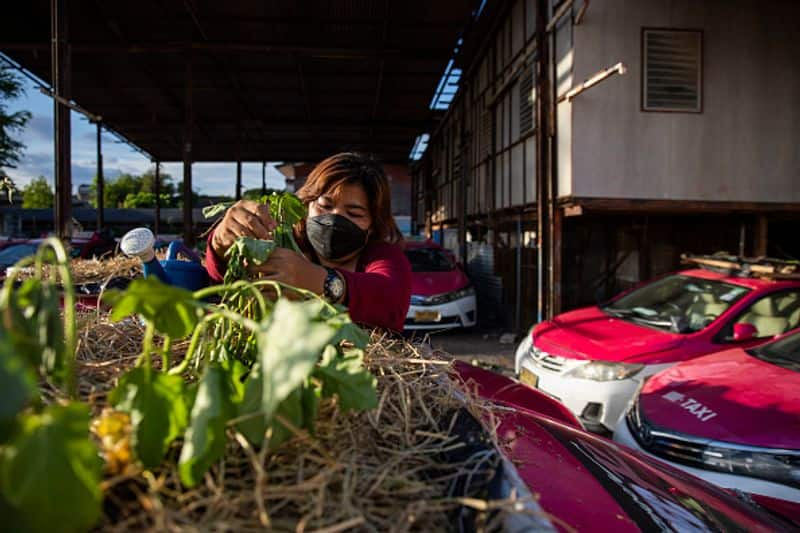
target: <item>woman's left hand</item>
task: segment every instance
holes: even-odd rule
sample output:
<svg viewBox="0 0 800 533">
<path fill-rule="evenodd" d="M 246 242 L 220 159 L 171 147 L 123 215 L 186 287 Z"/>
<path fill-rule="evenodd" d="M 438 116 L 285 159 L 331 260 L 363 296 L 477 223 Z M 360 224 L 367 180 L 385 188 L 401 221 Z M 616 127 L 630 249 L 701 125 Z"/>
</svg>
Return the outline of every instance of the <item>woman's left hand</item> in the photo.
<svg viewBox="0 0 800 533">
<path fill-rule="evenodd" d="M 324 267 L 315 264 L 299 253 L 285 248 L 275 248 L 265 264 L 248 267 L 251 272 L 261 274 L 260 279 L 272 280 L 311 291 L 317 294 L 322 294 L 327 271 Z"/>
</svg>

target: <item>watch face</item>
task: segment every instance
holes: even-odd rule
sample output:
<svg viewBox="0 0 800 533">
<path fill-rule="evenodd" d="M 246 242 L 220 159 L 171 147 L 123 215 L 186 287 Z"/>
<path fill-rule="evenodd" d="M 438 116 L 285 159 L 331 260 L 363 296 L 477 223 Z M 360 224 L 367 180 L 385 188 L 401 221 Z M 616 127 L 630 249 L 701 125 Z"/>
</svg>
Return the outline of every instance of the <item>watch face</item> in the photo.
<svg viewBox="0 0 800 533">
<path fill-rule="evenodd" d="M 344 284 L 341 278 L 337 275 L 330 281 L 329 288 L 331 293 L 333 297 L 337 299 L 341 297 L 343 293 L 344 289 Z"/>
</svg>

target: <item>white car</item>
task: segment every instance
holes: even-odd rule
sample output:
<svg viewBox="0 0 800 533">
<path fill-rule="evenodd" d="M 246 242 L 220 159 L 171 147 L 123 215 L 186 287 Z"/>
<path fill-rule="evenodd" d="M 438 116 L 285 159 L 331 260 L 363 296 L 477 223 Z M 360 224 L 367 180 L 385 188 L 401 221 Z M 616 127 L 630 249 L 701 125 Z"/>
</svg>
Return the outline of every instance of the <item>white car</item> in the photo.
<svg viewBox="0 0 800 533">
<path fill-rule="evenodd" d="M 477 305 L 475 291 L 466 275 L 451 253 L 431 240 L 419 241 L 408 240 L 405 246 L 405 253 L 412 267 L 412 294 L 404 330 L 439 330 L 474 326 L 477 321 Z"/>
</svg>

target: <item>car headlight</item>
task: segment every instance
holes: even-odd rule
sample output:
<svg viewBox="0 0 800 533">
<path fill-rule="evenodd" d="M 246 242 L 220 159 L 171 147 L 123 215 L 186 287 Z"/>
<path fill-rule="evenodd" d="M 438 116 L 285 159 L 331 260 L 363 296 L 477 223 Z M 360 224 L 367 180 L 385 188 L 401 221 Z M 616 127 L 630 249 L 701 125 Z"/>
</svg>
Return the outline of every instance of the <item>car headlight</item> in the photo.
<svg viewBox="0 0 800 533">
<path fill-rule="evenodd" d="M 475 289 L 471 286 L 466 287 L 452 292 L 425 297 L 426 296 L 412 295 L 411 298 L 411 305 L 439 305 L 464 298 L 466 297 L 475 295 Z"/>
<path fill-rule="evenodd" d="M 638 443 L 649 452 L 669 460 L 699 468 L 737 475 L 764 479 L 791 486 L 800 488 L 800 451 L 774 449 L 740 445 L 691 436 L 673 432 L 667 429 L 655 426 L 645 417 L 637 398 L 625 417 L 628 427 Z"/>
<path fill-rule="evenodd" d="M 722 472 L 766 479 L 796 487 L 800 487 L 800 452 L 785 450 L 787 451 L 730 447 L 713 443 L 711 443 L 703 450 L 702 461 L 708 468 Z"/>
<path fill-rule="evenodd" d="M 635 375 L 644 368 L 644 364 L 630 364 L 601 361 L 591 361 L 588 363 L 580 366 L 566 373 L 570 377 L 602 382 L 620 380 L 626 379 Z"/>
</svg>

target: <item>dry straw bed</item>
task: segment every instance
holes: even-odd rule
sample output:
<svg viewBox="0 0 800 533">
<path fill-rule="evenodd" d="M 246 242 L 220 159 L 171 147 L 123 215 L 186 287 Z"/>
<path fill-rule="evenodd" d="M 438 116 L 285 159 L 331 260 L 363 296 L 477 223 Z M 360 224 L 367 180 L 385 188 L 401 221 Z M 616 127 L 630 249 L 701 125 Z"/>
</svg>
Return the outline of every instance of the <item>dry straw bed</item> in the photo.
<svg viewBox="0 0 800 533">
<path fill-rule="evenodd" d="M 342 531 L 429 531 L 458 530 L 462 526 L 488 531 L 500 529 L 507 512 L 530 512 L 520 499 L 487 500 L 487 487 L 501 462 L 494 434 L 483 430 L 467 412 L 479 415 L 487 406 L 465 396 L 455 387 L 450 363 L 421 352 L 403 340 L 374 334 L 367 356 L 368 365 L 378 379 L 379 407 L 369 412 L 342 414 L 333 401 L 322 401 L 314 436 L 295 429 L 295 437 L 273 453 L 252 448 L 243 436 L 230 429 L 227 455 L 206 475 L 203 483 L 191 490 L 181 487 L 176 467 L 177 446 L 160 470 L 146 473 L 130 465 L 122 474 L 108 475 L 103 486 L 105 495 L 104 516 L 98 528 L 105 531 L 149 530 L 168 531 L 252 531 L 258 530 L 335 532 Z M 132 320 L 112 325 L 102 313 L 83 315 L 78 355 L 81 395 L 90 402 L 96 415 L 105 407 L 106 393 L 114 386 L 117 377 L 133 364 L 141 348 L 142 326 Z M 186 347 L 178 345 L 174 348 L 176 359 Z"/>
</svg>

